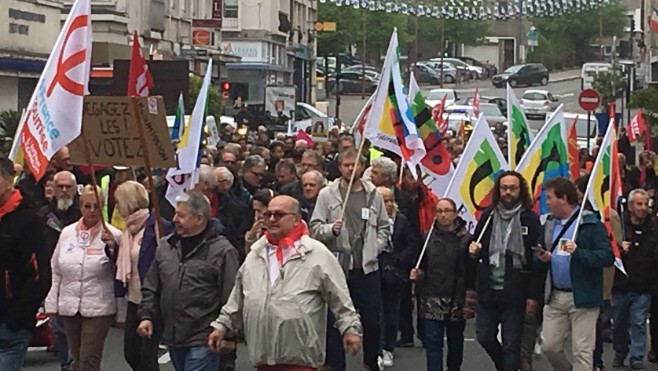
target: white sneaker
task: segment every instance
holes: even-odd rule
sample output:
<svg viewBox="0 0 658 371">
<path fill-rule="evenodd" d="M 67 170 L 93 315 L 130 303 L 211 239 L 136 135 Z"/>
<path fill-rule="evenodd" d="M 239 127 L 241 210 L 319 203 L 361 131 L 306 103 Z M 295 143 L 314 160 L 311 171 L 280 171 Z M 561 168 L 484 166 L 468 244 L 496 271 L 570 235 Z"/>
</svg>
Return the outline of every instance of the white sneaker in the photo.
<svg viewBox="0 0 658 371">
<path fill-rule="evenodd" d="M 385 350 L 383 352 L 383 363 L 384 367 L 392 367 L 394 363 L 393 361 L 394 359 L 393 353 Z"/>
<path fill-rule="evenodd" d="M 381 371 L 385 370 L 384 369 L 384 361 L 382 357 L 383 356 L 378 356 L 378 360 L 377 361 L 378 365 L 378 369 Z"/>
</svg>

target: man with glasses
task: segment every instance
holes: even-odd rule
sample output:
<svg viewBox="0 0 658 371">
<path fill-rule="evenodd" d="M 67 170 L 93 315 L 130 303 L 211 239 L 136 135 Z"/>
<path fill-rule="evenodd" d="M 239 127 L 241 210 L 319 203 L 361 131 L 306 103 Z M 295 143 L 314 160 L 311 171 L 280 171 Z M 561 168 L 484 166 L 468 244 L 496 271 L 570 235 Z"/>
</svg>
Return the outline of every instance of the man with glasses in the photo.
<svg viewBox="0 0 658 371">
<path fill-rule="evenodd" d="M 46 226 L 45 231 L 45 239 L 43 245 L 45 250 L 50 258 L 54 251 L 63 228 L 78 221 L 81 217 L 79 196 L 77 192 L 77 187 L 75 175 L 68 171 L 60 171 L 53 177 L 54 187 L 54 196 L 50 203 L 39 210 L 39 216 Z M 73 360 L 68 347 L 61 317 L 57 316 L 51 316 L 51 325 L 55 340 L 55 349 L 63 371 L 71 368 Z"/>
<path fill-rule="evenodd" d="M 353 147 L 345 150 L 339 154 L 338 161 L 341 177 L 320 191 L 310 224 L 313 236 L 329 247 L 341 264 L 348 277 L 348 283 L 352 297 L 361 315 L 364 329 L 364 363 L 372 370 L 379 370 L 378 362 L 380 339 L 380 321 L 382 312 L 381 291 L 378 257 L 387 245 L 391 234 L 389 218 L 382 197 L 371 182 L 362 179 L 366 158 L 358 155 L 358 151 Z M 344 354 L 339 350 L 340 343 L 330 335 L 327 350 L 329 363 L 333 370 L 345 370 Z M 354 180 L 351 189 L 347 189 L 354 171 Z M 346 205 L 344 200 L 349 196 L 349 200 Z M 346 209 L 343 215 L 343 205 Z"/>
<path fill-rule="evenodd" d="M 261 187 L 261 183 L 266 171 L 266 164 L 264 159 L 257 155 L 251 155 L 246 158 L 242 167 L 242 184 L 252 197 Z"/>
<path fill-rule="evenodd" d="M 539 264 L 534 262 L 531 247 L 535 245 L 540 235 L 540 224 L 538 216 L 533 210 L 533 202 L 526 180 L 516 171 L 505 171 L 498 177 L 493 188 L 492 205 L 482 213 L 473 235 L 476 240 L 470 243 L 468 264 L 475 266 L 478 301 L 476 309 L 476 334 L 477 340 L 493 361 L 497 371 L 518 371 L 521 363 L 520 353 L 524 314 L 534 312 L 543 295 L 545 273 Z M 499 325 L 502 325 L 502 345 L 497 338 Z"/>
<path fill-rule="evenodd" d="M 265 235 L 255 242 L 250 253 L 238 272 L 235 285 L 227 303 L 222 308 L 220 315 L 212 324 L 215 329 L 208 338 L 208 346 L 215 351 L 220 350 L 225 333 L 243 330 L 248 348 L 251 365 L 259 369 L 309 371 L 317 369 L 325 363 L 326 310 L 331 310 L 336 317 L 344 348 L 355 355 L 360 345 L 361 325 L 349 295 L 349 291 L 340 266 L 326 247 L 321 243 L 311 238 L 305 224 L 302 220 L 299 203 L 289 196 L 279 196 L 272 199 L 263 215 L 266 228 Z M 268 277 L 267 282 L 263 283 L 263 277 Z"/>
</svg>

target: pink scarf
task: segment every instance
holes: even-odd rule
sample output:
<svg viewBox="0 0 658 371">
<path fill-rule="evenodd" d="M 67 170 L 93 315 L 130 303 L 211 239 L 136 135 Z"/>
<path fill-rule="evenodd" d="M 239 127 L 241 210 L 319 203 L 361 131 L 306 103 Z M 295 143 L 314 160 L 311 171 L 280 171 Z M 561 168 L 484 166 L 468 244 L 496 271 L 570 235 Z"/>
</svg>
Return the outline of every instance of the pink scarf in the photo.
<svg viewBox="0 0 658 371">
<path fill-rule="evenodd" d="M 123 282 L 125 288 L 133 273 L 137 274 L 137 272 L 132 272 L 131 255 L 131 250 L 134 243 L 134 238 L 140 231 L 144 229 L 145 224 L 149 216 L 149 209 L 142 209 L 133 213 L 126 218 L 126 228 L 121 237 L 119 248 L 118 257 L 116 262 L 117 268 L 116 279 Z"/>
</svg>

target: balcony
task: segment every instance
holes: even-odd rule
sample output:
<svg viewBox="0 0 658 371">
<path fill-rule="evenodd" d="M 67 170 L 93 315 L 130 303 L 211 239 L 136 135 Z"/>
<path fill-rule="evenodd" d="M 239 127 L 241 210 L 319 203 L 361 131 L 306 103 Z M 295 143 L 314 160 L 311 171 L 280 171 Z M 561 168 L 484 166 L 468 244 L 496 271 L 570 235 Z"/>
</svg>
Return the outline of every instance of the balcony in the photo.
<svg viewBox="0 0 658 371">
<path fill-rule="evenodd" d="M 239 19 L 237 18 L 227 18 L 225 17 L 222 21 L 222 30 L 225 31 L 238 31 L 240 30 L 239 23 Z"/>
</svg>

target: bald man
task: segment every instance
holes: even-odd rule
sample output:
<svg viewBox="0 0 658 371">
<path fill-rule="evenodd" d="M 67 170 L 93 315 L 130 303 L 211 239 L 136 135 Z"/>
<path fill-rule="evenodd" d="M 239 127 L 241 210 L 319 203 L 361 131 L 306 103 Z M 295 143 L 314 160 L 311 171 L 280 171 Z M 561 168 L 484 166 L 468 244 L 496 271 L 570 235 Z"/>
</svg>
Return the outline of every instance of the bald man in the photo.
<svg viewBox="0 0 658 371">
<path fill-rule="evenodd" d="M 323 244 L 311 238 L 301 216 L 299 203 L 293 197 L 279 196 L 271 200 L 264 215 L 265 233 L 252 247 L 237 275 L 236 282 L 227 304 L 223 307 L 219 316 L 211 325 L 215 328 L 208 340 L 208 346 L 215 351 L 219 350 L 225 334 L 229 331 L 244 330 L 251 364 L 259 370 L 280 370 L 292 368 L 298 371 L 314 370 L 324 365 L 326 344 L 327 310 L 331 310 L 337 318 L 336 326 L 342 335 L 345 349 L 356 355 L 360 346 L 361 324 L 350 297 L 345 277 L 338 262 Z M 269 288 L 263 284 L 262 277 L 268 277 Z"/>
</svg>

